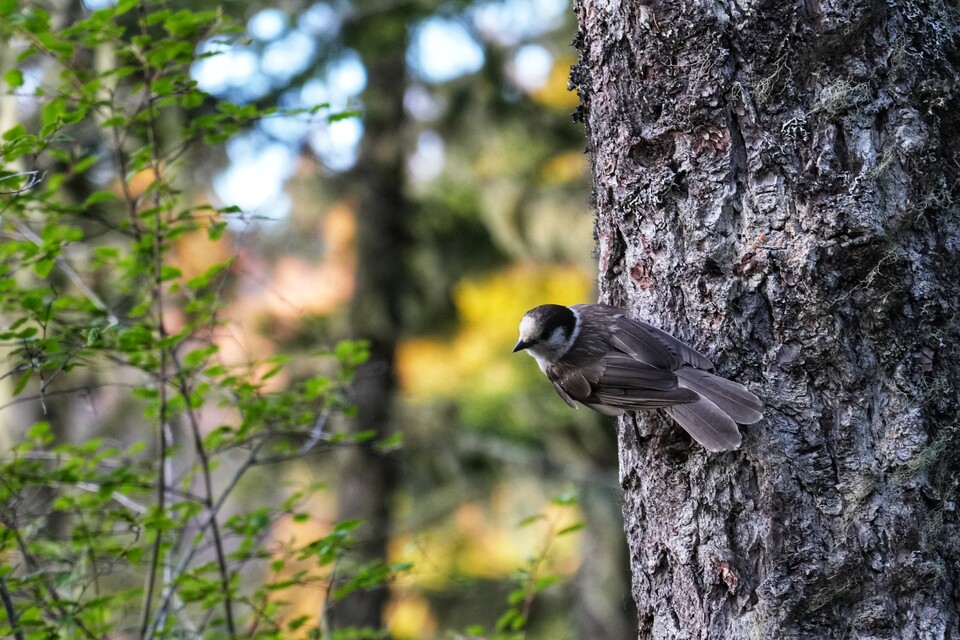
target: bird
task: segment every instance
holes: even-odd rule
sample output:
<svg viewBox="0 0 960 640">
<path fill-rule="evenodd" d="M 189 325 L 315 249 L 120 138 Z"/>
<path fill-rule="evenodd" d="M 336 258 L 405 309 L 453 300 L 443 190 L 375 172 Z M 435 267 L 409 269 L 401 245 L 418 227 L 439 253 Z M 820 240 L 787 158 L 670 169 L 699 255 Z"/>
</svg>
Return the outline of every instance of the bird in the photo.
<svg viewBox="0 0 960 640">
<path fill-rule="evenodd" d="M 764 406 L 760 399 L 741 384 L 712 373 L 713 363 L 692 347 L 652 325 L 632 318 L 622 308 L 601 304 L 579 304 L 568 306 L 545 304 L 527 311 L 520 322 L 519 339 L 513 352 L 525 351 L 535 359 L 562 399 L 574 409 L 578 402 L 602 414 L 616 416 L 628 411 L 662 409 L 695 440 L 711 452 L 734 450 L 742 444 L 738 424 L 752 424 L 762 419 Z"/>
</svg>

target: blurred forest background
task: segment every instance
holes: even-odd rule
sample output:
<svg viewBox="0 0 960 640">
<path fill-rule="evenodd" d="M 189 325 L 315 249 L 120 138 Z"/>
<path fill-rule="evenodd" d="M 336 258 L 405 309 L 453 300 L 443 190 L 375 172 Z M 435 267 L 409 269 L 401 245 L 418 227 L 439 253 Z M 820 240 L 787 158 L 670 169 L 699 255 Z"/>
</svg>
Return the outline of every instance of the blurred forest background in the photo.
<svg viewBox="0 0 960 640">
<path fill-rule="evenodd" d="M 336 626 L 385 628 L 395 639 L 491 634 L 506 610 L 517 607 L 516 586 L 532 579 L 516 630 L 533 638 L 624 638 L 633 628 L 617 481 L 614 424 L 586 411 L 570 411 L 527 357 L 511 354 L 520 315 L 537 304 L 595 301 L 592 216 L 582 127 L 572 119 L 578 98 L 566 89 L 576 26 L 567 0 L 355 0 L 259 2 L 129 3 L 111 23 L 128 26 L 67 53 L 56 46 L 79 23 L 115 6 L 105 0 L 2 3 L 0 129 L 4 133 L 2 233 L 11 246 L 52 245 L 51 203 L 79 229 L 49 259 L 31 254 L 30 278 L 12 268 L 14 248 L 5 253 L 6 279 L 59 300 L 74 290 L 110 317 L 99 329 L 86 328 L 72 357 L 55 362 L 54 323 L 42 321 L 57 304 L 8 300 L 1 316 L 6 356 L 0 392 L 0 442 L 7 462 L 32 458 L 17 448 L 32 438 L 52 452 L 59 443 L 105 442 L 132 462 L 168 447 L 160 481 L 197 482 L 194 462 L 235 409 L 227 403 L 187 412 L 201 444 L 189 452 L 187 419 L 163 420 L 160 446 L 152 406 L 157 390 L 123 372 L 136 358 L 97 361 L 87 352 L 125 320 L 119 307 L 136 317 L 135 291 L 115 290 L 104 272 L 116 238 L 127 232 L 107 195 L 141 205 L 163 173 L 177 188 L 171 197 L 198 208 L 213 204 L 216 233 L 172 233 L 151 303 L 166 299 L 157 335 L 200 335 L 190 325 L 195 299 L 174 287 L 216 274 L 217 329 L 207 336 L 220 369 L 246 365 L 259 393 L 282 394 L 330 372 L 330 351 L 349 368 L 350 354 L 335 345 L 342 339 L 364 340 L 370 357 L 357 370 L 342 410 L 321 409 L 320 429 L 354 437 L 355 445 L 314 451 L 250 470 L 219 514 L 241 513 L 252 504 L 283 504 L 294 487 L 311 486 L 295 517 L 270 517 L 262 536 L 292 546 L 327 537 L 339 522 L 358 517 L 356 553 L 364 560 L 384 559 L 399 570 L 388 579 L 331 601 L 327 583 L 298 580 L 308 563 L 274 564 L 275 573 L 292 577 L 284 592 L 283 621 L 329 608 Z M 111 159 L 109 132 L 122 127 L 94 109 L 77 114 L 68 100 L 54 119 L 49 106 L 65 78 L 81 89 L 84 69 L 112 78 L 111 99 L 130 81 L 129 102 L 139 94 L 138 71 L 117 71 L 139 36 L 160 25 L 190 48 L 164 65 L 184 64 L 193 97 L 158 108 L 141 140 L 159 160 L 133 158 L 126 168 Z M 57 507 L 70 481 L 29 490 L 12 466 L 6 468 L 3 528 L 21 533 L 2 540 L 3 576 L 18 576 L 29 563 L 31 538 L 75 539 L 77 507 Z M 226 487 L 241 458 L 227 454 L 210 472 L 208 489 Z M 219 136 L 205 119 L 224 112 L 229 103 L 234 125 Z M 180 10 L 205 17 L 200 28 L 170 27 Z M 13 145 L 36 133 L 45 142 L 15 153 Z M 132 602 L 144 598 L 142 579 L 129 581 Z M 17 320 L 29 306 L 32 322 Z"/>
</svg>

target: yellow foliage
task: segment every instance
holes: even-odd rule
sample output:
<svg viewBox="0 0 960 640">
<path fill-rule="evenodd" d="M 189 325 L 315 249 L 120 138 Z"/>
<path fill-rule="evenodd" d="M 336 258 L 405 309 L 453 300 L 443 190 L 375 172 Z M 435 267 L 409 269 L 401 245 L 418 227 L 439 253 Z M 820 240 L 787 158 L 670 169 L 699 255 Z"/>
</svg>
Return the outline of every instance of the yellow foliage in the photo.
<svg viewBox="0 0 960 640">
<path fill-rule="evenodd" d="M 487 509 L 475 503 L 465 503 L 458 508 L 454 515 L 454 522 L 458 536 L 466 541 L 458 559 L 459 568 L 464 573 L 471 576 L 495 579 L 508 575 L 522 566 L 529 550 L 522 547 L 515 538 L 516 530 L 510 528 L 508 523 L 501 522 Z"/>
<path fill-rule="evenodd" d="M 437 626 L 437 622 L 432 613 L 429 604 L 426 599 L 416 593 L 406 593 L 401 597 L 396 598 L 387 606 L 386 617 L 391 637 L 400 640 L 417 640 L 434 636 Z"/>
<path fill-rule="evenodd" d="M 530 558 L 542 553 L 545 545 L 549 545 L 549 551 L 542 567 L 547 572 L 562 575 L 572 575 L 579 566 L 581 556 L 576 535 L 556 536 L 559 531 L 576 523 L 582 514 L 576 507 L 555 505 L 545 494 L 543 487 L 530 480 L 512 478 L 496 487 L 489 502 L 467 502 L 456 508 L 449 521 L 417 533 L 415 539 L 408 535 L 392 536 L 389 556 L 393 562 L 412 562 L 412 568 L 402 576 L 406 584 L 428 589 L 444 590 L 452 575 L 460 574 L 494 580 L 505 578 L 524 566 Z M 532 513 L 539 513 L 544 517 L 528 526 L 519 526 L 520 521 Z"/>
<path fill-rule="evenodd" d="M 409 339 L 398 344 L 397 369 L 403 389 L 414 396 L 456 395 L 468 389 L 474 392 L 495 392 L 509 390 L 516 379 L 518 358 L 510 352 L 516 340 L 518 323 L 524 311 L 544 303 L 571 304 L 589 301 L 592 284 L 585 272 L 574 267 L 554 265 L 542 267 L 515 266 L 480 280 L 467 279 L 455 287 L 454 299 L 460 321 L 460 330 L 450 342 L 425 338 Z"/>
<path fill-rule="evenodd" d="M 587 170 L 587 156 L 581 151 L 569 151 L 553 156 L 541 168 L 541 179 L 548 184 L 563 184 L 582 180 Z"/>
<path fill-rule="evenodd" d="M 345 202 L 341 201 L 330 207 L 322 222 L 322 234 L 328 253 L 334 254 L 334 258 L 350 260 L 351 264 L 354 258 L 356 230 L 356 220 L 354 212 L 351 206 Z"/>
<path fill-rule="evenodd" d="M 545 83 L 540 87 L 530 92 L 530 96 L 540 103 L 554 110 L 568 112 L 576 108 L 579 104 L 579 98 L 576 92 L 568 89 L 570 70 L 573 59 L 569 57 L 558 57 L 555 62 Z"/>
</svg>

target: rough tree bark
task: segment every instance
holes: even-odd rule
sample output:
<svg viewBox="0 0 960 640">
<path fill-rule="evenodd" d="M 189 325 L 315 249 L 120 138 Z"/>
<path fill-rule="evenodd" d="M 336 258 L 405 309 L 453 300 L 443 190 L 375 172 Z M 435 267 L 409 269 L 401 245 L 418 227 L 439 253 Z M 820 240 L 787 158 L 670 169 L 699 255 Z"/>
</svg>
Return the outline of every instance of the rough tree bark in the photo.
<svg viewBox="0 0 960 640">
<path fill-rule="evenodd" d="M 768 403 L 766 418 L 744 430 L 744 444 L 738 452 L 708 455 L 667 419 L 650 414 L 620 421 L 620 456 L 625 518 L 641 638 L 960 638 L 960 534 L 956 504 L 960 463 L 960 349 L 960 207 L 957 203 L 960 151 L 956 3 L 892 0 L 778 2 L 578 0 L 580 62 L 571 76 L 581 95 L 594 181 L 601 297 L 692 342 L 714 359 L 721 373 L 745 383 Z"/>
</svg>

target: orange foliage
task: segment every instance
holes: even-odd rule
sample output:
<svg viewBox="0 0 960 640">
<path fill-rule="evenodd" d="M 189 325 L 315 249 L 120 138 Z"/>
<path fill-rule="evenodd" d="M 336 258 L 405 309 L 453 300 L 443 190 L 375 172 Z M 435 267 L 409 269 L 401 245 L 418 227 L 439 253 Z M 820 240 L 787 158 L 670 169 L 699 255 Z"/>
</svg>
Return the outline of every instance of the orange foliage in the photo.
<svg viewBox="0 0 960 640">
<path fill-rule="evenodd" d="M 135 199 L 141 197 L 153 185 L 157 182 L 157 170 L 153 167 L 149 167 L 134 174 L 128 179 L 126 187 L 126 192 L 131 198 Z M 160 168 L 162 170 L 162 164 Z"/>
<path fill-rule="evenodd" d="M 275 354 L 278 332 L 292 326 L 306 314 L 324 315 L 332 313 L 349 300 L 354 288 L 356 222 L 352 212 L 345 204 L 331 208 L 323 219 L 321 233 L 324 249 L 322 260 L 316 264 L 299 256 L 285 255 L 272 266 L 248 252 L 241 250 L 234 265 L 237 293 L 221 315 L 230 321 L 217 335 L 221 360 L 227 365 L 261 361 Z M 208 243 L 205 247 L 202 239 L 187 235 L 188 241 L 185 245 L 196 260 L 205 262 L 218 252 L 218 245 Z M 282 373 L 267 382 L 270 389 L 281 388 L 287 380 Z M 268 321 L 274 329 L 272 335 L 264 335 L 263 324 Z M 263 365 L 264 372 L 273 365 Z"/>
</svg>

